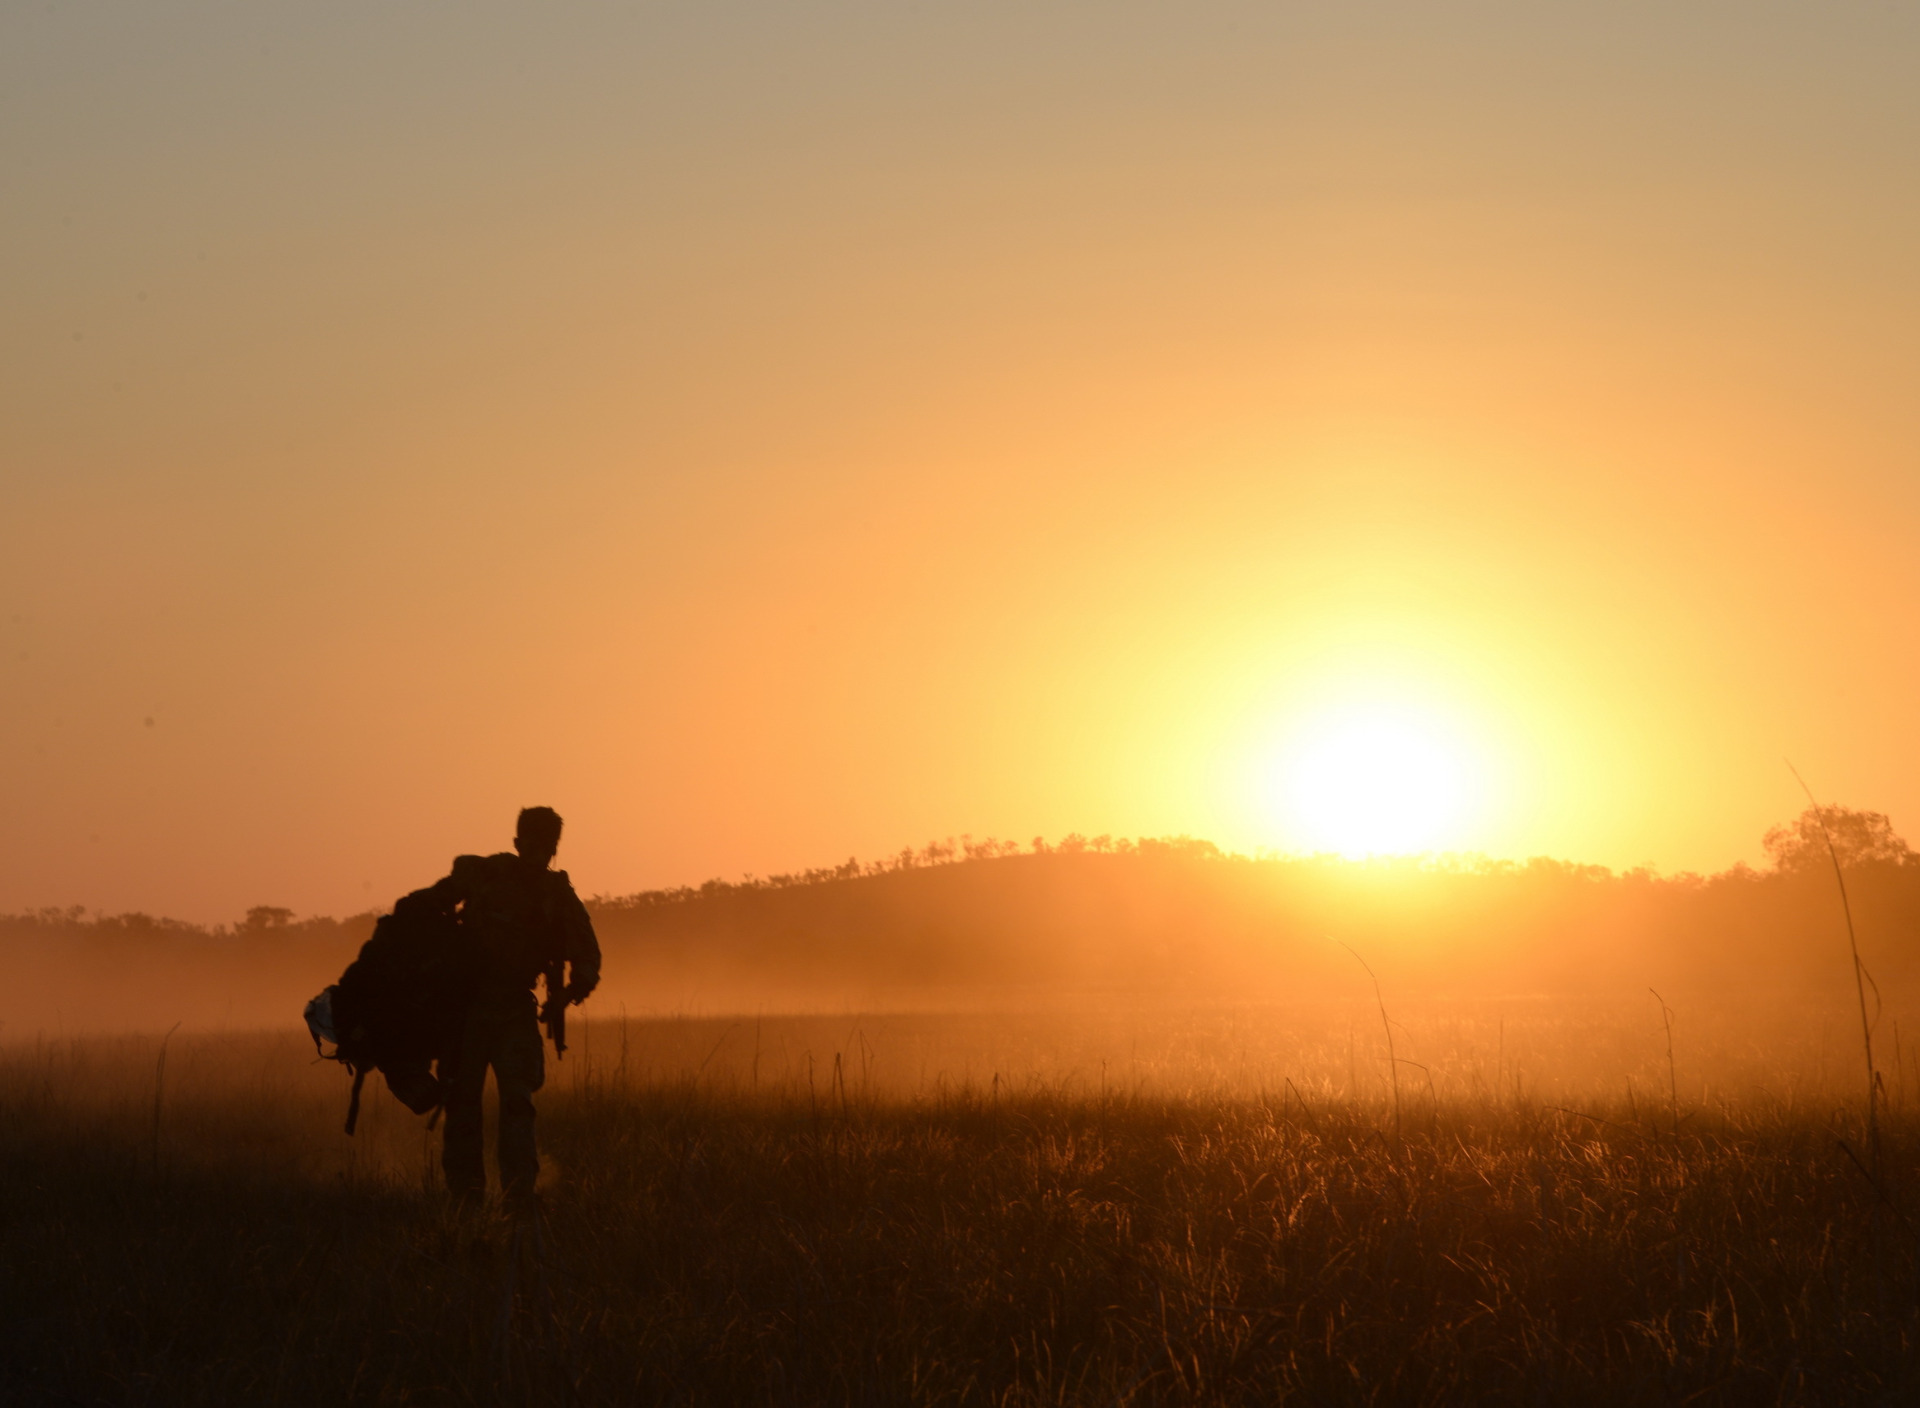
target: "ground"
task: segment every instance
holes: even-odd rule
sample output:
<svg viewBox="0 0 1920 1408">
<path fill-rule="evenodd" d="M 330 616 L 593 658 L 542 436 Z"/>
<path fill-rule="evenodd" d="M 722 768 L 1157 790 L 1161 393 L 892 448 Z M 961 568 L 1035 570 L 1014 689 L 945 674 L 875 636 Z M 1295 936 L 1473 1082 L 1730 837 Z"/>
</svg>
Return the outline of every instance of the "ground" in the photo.
<svg viewBox="0 0 1920 1408">
<path fill-rule="evenodd" d="M 1577 1112 L 1516 1090 L 1336 1090 L 1283 1076 L 1277 1090 L 1186 1091 L 1008 1075 L 889 1089 L 866 1051 L 813 1052 L 814 1026 L 763 1020 L 752 1063 L 685 1056 L 740 1025 L 602 1027 L 559 1067 L 542 1101 L 546 1212 L 535 1220 L 449 1209 L 432 1183 L 433 1136 L 382 1093 L 356 1141 L 339 1135 L 345 1081 L 280 1037 L 177 1038 L 163 1065 L 157 1039 L 8 1047 L 0 1080 L 7 1157 L 0 1167 L 0 1398 L 26 1404 L 445 1404 L 1906 1403 L 1920 1395 L 1916 1237 L 1906 1215 L 1920 1133 L 1890 1097 L 1874 1147 L 1845 1103 L 1753 1098 L 1710 1106 L 1590 1100 Z"/>
</svg>

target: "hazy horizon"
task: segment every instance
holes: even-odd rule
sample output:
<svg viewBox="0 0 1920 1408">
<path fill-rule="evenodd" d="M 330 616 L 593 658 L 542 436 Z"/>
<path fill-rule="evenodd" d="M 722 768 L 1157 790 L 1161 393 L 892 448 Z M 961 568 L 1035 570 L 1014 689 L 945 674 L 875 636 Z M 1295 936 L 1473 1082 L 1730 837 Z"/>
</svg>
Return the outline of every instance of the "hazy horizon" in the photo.
<svg viewBox="0 0 1920 1408">
<path fill-rule="evenodd" d="M 1622 876 L 1643 873 L 1660 880 L 1711 879 L 1752 869 L 1765 874 L 1773 865 L 1766 855 L 1742 856 L 1714 870 L 1666 870 L 1651 864 L 1613 867 L 1575 857 L 1546 855 L 1498 856 L 1481 851 L 1437 850 L 1346 855 L 1330 849 L 1291 851 L 1263 848 L 1239 852 L 1202 837 L 1182 835 L 1129 837 L 1075 832 L 1053 838 L 1038 836 L 1021 840 L 951 835 L 866 857 L 849 854 L 793 867 L 791 871 L 739 871 L 696 876 L 667 877 L 657 883 L 620 891 L 590 888 L 580 876 L 569 874 L 580 894 L 594 903 L 613 903 L 647 895 L 694 892 L 704 886 L 749 887 L 758 884 L 780 885 L 847 867 L 854 877 L 886 873 L 908 855 L 920 866 L 979 858 L 963 853 L 970 844 L 984 855 L 1023 855 L 1126 851 L 1138 846 L 1196 844 L 1226 860 L 1291 863 L 1328 862 L 1360 872 L 1375 868 L 1396 869 L 1409 865 L 1446 872 L 1546 864 Z M 216 913 L 163 912 L 148 905 L 114 910 L 78 901 L 0 910 L 0 917 L 58 912 L 105 918 L 139 914 L 201 926 L 234 924 L 255 906 L 278 905 L 269 895 L 257 897 Z M 455 857 L 451 854 L 438 872 L 421 874 L 402 891 L 342 911 L 291 911 L 297 919 L 334 920 L 387 912 L 401 895 L 436 881 Z M 486 854 L 512 848 L 507 843 L 454 854 Z M 954 848 L 952 856 L 929 861 L 927 851 L 944 847 Z M 565 855 L 555 859 L 553 868 L 567 870 Z"/>
</svg>

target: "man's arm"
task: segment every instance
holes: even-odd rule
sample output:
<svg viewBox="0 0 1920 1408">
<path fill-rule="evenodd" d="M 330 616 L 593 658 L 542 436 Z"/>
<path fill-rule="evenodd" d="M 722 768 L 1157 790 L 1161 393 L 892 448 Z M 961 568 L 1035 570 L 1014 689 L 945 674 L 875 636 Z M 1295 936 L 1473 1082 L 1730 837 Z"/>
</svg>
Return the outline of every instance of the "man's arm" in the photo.
<svg viewBox="0 0 1920 1408">
<path fill-rule="evenodd" d="M 570 965 L 569 979 L 564 993 L 569 1004 L 582 1002 L 599 985 L 602 955 L 590 917 L 574 890 L 565 872 L 558 872 L 562 892 L 560 906 L 560 952 Z"/>
<path fill-rule="evenodd" d="M 432 885 L 408 894 L 395 904 L 395 914 L 400 915 L 404 910 L 420 910 L 438 914 L 451 914 L 460 903 L 469 897 L 474 868 L 482 858 L 471 856 L 456 857 L 450 873 Z"/>
</svg>

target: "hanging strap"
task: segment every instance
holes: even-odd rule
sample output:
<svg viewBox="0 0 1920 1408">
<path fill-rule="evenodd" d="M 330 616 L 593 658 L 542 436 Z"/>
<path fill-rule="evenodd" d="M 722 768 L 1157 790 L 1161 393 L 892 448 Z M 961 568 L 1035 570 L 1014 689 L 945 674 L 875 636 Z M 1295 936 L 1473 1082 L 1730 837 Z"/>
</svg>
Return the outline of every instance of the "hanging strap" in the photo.
<svg viewBox="0 0 1920 1408">
<path fill-rule="evenodd" d="M 362 1090 L 367 1072 L 365 1067 L 356 1069 L 345 1125 L 345 1132 L 349 1137 L 354 1134 L 360 1109 Z"/>
</svg>

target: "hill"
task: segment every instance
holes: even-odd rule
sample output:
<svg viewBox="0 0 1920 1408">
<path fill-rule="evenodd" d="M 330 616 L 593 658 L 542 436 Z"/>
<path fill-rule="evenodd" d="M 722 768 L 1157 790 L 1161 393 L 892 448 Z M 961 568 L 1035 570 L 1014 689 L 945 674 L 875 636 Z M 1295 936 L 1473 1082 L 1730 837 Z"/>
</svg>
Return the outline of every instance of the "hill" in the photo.
<svg viewBox="0 0 1920 1408">
<path fill-rule="evenodd" d="M 1772 867 L 1670 877 L 1538 859 L 1520 863 L 1456 857 L 1353 861 L 1329 857 L 1245 857 L 1185 838 L 1120 842 L 937 844 L 878 863 L 606 898 L 589 903 L 608 958 L 601 1010 L 806 1010 L 1020 1003 L 1112 994 L 1211 1002 L 1350 989 L 1364 978 L 1358 958 L 1398 991 L 1456 995 L 1630 989 L 1851 989 L 1846 930 L 1816 813 L 1769 834 Z M 263 905 L 237 925 L 205 927 L 147 917 L 52 910 L 0 918 L 0 948 L 15 979 L 0 998 L 5 1035 L 69 1029 L 282 1025 L 353 956 L 376 916 L 302 919 Z M 1842 861 L 1863 956 L 1882 987 L 1905 987 L 1920 975 L 1920 860 L 1876 814 L 1830 809 L 1826 818 Z"/>
</svg>

